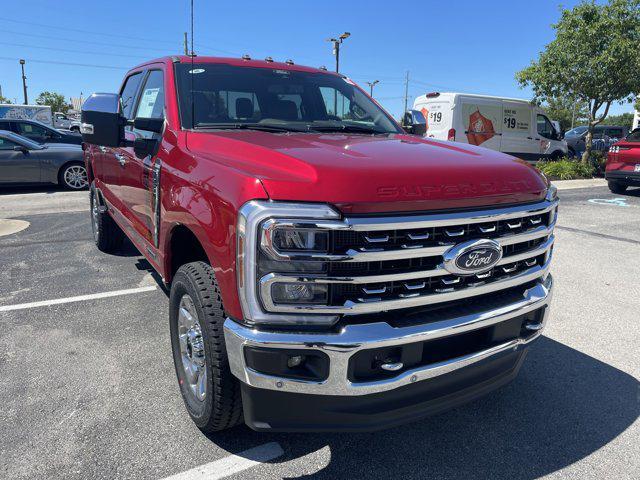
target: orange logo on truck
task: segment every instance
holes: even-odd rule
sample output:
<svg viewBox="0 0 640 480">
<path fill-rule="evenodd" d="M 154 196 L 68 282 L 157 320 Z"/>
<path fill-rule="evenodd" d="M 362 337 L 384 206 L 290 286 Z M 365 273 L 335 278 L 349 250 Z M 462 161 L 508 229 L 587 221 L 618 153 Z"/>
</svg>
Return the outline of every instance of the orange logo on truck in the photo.
<svg viewBox="0 0 640 480">
<path fill-rule="evenodd" d="M 495 136 L 495 130 L 492 121 L 484 116 L 478 110 L 470 115 L 468 128 L 466 133 L 468 142 L 470 144 L 478 146 Z"/>
<path fill-rule="evenodd" d="M 428 119 L 429 110 L 425 107 L 424 106 L 421 110 L 421 112 L 423 115 L 425 119 L 425 131 L 428 131 L 429 128 Z"/>
</svg>

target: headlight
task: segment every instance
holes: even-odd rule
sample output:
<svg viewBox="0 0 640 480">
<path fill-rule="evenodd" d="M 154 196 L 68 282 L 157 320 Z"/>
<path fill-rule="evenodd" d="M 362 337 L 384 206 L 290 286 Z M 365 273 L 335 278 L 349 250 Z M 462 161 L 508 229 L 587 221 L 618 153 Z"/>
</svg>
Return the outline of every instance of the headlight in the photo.
<svg viewBox="0 0 640 480">
<path fill-rule="evenodd" d="M 314 313 L 315 309 L 327 305 L 330 285 L 311 279 L 325 276 L 327 269 L 327 254 L 330 244 L 329 221 L 333 227 L 341 215 L 326 204 L 298 204 L 262 201 L 250 201 L 241 208 L 238 222 L 237 255 L 238 285 L 244 320 L 249 323 L 270 324 L 332 325 L 339 317 L 326 312 Z M 289 311 L 293 306 L 301 313 L 283 313 L 286 304 Z"/>
<path fill-rule="evenodd" d="M 327 231 L 303 230 L 275 229 L 273 236 L 273 247 L 280 251 L 295 251 L 318 252 L 327 252 L 328 246 L 329 235 Z"/>
</svg>

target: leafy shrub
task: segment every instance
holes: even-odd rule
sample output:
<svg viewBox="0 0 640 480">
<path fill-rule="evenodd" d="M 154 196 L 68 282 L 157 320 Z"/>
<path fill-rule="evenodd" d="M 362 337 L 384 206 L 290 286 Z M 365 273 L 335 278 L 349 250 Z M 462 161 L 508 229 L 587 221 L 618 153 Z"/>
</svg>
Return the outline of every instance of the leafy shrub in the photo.
<svg viewBox="0 0 640 480">
<path fill-rule="evenodd" d="M 571 159 L 565 157 L 555 161 L 549 161 L 547 160 L 538 162 L 536 167 L 551 180 L 566 180 L 588 178 L 592 178 L 596 169 L 593 165 L 583 165 L 579 160 Z"/>
</svg>

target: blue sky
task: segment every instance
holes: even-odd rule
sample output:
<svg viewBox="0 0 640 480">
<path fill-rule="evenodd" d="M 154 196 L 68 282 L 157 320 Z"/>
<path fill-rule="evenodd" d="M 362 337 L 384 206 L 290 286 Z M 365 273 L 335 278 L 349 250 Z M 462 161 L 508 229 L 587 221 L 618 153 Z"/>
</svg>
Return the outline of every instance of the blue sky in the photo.
<svg viewBox="0 0 640 480">
<path fill-rule="evenodd" d="M 425 2 L 280 0 L 231 2 L 196 0 L 195 51 L 202 55 L 239 56 L 246 53 L 255 58 L 270 56 L 277 60 L 293 59 L 295 63 L 333 68 L 334 60 L 327 38 L 348 31 L 352 33 L 341 49 L 341 70 L 364 87 L 366 81 L 380 80 L 373 94 L 397 118 L 403 109 L 405 71 L 410 71 L 409 99 L 429 91 L 448 90 L 525 98 L 530 98 L 530 91 L 520 89 L 514 79 L 515 72 L 529 64 L 553 37 L 551 24 L 559 18 L 559 0 L 522 1 L 518 0 Z M 58 91 L 67 97 L 99 91 L 116 91 L 127 68 L 147 59 L 182 52 L 183 32 L 189 29 L 189 0 L 159 0 L 63 1 L 30 0 L 26 2 L 4 2 L 0 14 L 0 84 L 4 96 L 22 102 L 19 58 L 26 58 L 30 103 L 43 90 Z M 612 114 L 632 110 L 632 105 L 614 106 Z M 569 7 L 578 2 L 565 0 L 562 5 Z M 85 65 L 67 65 L 43 61 Z"/>
</svg>

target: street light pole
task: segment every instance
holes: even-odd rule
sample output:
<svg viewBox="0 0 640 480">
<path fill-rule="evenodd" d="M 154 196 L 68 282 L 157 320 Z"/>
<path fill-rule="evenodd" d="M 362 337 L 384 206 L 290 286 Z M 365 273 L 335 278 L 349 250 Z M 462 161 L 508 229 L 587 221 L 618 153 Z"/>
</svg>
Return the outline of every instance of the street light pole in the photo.
<svg viewBox="0 0 640 480">
<path fill-rule="evenodd" d="M 366 82 L 367 86 L 368 84 L 370 88 L 370 95 L 373 99 L 373 89 L 375 85 L 379 83 L 379 80 L 376 80 L 372 82 Z"/>
<path fill-rule="evenodd" d="M 350 32 L 345 32 L 337 38 L 331 38 L 326 40 L 333 43 L 333 53 L 336 58 L 336 72 L 339 72 L 339 62 L 340 46 L 346 38 L 350 36 Z"/>
<path fill-rule="evenodd" d="M 22 74 L 23 89 L 24 97 L 24 105 L 28 105 L 27 87 L 26 82 L 26 78 L 24 69 L 25 61 L 24 59 L 20 59 L 19 62 L 21 66 Z"/>
</svg>

